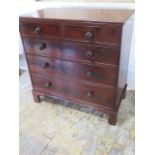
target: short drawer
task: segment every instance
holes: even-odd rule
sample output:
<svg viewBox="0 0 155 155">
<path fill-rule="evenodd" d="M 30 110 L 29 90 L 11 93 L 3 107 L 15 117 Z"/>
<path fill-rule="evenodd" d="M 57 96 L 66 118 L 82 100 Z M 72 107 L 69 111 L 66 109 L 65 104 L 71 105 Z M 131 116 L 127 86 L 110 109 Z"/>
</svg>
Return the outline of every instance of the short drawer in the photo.
<svg viewBox="0 0 155 155">
<path fill-rule="evenodd" d="M 27 21 L 24 21 L 20 22 L 20 27 L 21 35 L 25 37 L 42 37 L 57 38 L 62 38 L 62 35 L 61 24 L 57 23 L 45 22 L 41 22 L 37 21 L 33 22 Z"/>
<path fill-rule="evenodd" d="M 32 77 L 33 85 L 35 90 L 51 95 L 63 97 L 68 98 L 80 100 L 94 104 L 104 105 L 110 107 L 110 106 L 113 107 L 114 98 L 115 94 L 115 89 L 114 89 L 110 87 L 103 87 L 99 86 L 89 85 L 75 81 L 63 79 L 64 78 L 52 78 L 54 77 L 49 78 L 41 77 L 40 75 L 32 74 L 31 73 Z"/>
<path fill-rule="evenodd" d="M 45 40 L 29 38 L 24 38 L 23 41 L 25 48 L 27 53 L 38 55 L 51 57 L 60 58 L 68 60 L 79 61 L 86 61 L 98 63 L 103 64 L 101 63 L 105 64 L 118 65 L 119 61 L 119 49 L 115 47 L 101 46 L 96 46 L 87 44 L 63 42 L 58 41 L 54 40 Z"/>
<path fill-rule="evenodd" d="M 102 24 L 102 26 L 93 26 L 69 25 L 65 25 L 64 30 L 64 38 L 66 39 L 80 41 L 84 42 L 105 43 L 114 44 L 119 45 L 121 41 L 121 25 L 107 24 Z"/>
<path fill-rule="evenodd" d="M 28 55 L 27 58 L 28 58 L 28 62 L 30 69 L 31 72 L 42 74 L 42 75 L 51 77 L 52 76 L 64 77 L 76 80 L 83 80 L 92 82 L 99 83 L 112 86 L 115 86 L 117 81 L 117 67 L 110 66 L 106 66 L 102 67 L 91 65 L 79 63 L 71 61 L 61 60 L 62 59 L 49 58 L 38 56 L 32 56 Z"/>
</svg>

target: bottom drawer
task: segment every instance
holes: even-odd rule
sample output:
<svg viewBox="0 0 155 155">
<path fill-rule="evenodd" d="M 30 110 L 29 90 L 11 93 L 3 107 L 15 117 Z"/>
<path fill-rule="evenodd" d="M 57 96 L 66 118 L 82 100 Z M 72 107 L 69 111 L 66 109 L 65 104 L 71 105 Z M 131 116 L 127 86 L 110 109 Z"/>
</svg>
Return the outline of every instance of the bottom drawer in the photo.
<svg viewBox="0 0 155 155">
<path fill-rule="evenodd" d="M 79 82 L 68 80 L 61 78 L 46 78 L 36 74 L 32 74 L 32 78 L 34 89 L 46 94 L 54 96 L 61 97 L 83 101 L 92 104 L 94 104 L 112 107 L 114 106 L 115 89 L 111 87 L 105 86 L 91 85 Z"/>
</svg>

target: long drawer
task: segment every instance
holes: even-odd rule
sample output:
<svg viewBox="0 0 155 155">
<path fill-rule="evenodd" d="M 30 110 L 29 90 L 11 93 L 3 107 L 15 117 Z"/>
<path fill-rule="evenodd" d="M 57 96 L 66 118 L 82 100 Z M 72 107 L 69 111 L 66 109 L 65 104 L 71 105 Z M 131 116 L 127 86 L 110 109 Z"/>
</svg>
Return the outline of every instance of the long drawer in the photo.
<svg viewBox="0 0 155 155">
<path fill-rule="evenodd" d="M 55 76 L 64 77 L 76 80 L 83 80 L 92 82 L 99 83 L 112 86 L 115 86 L 117 81 L 117 67 L 110 66 L 106 66 L 102 67 L 86 64 L 79 63 L 71 61 L 62 60 L 60 59 L 50 58 L 32 55 L 27 55 L 30 71 L 32 72 L 41 74 L 45 76 Z"/>
<path fill-rule="evenodd" d="M 68 80 L 61 78 L 53 78 L 55 77 L 48 78 L 42 77 L 39 75 L 31 73 L 34 89 L 34 90 L 38 91 L 43 92 L 49 95 L 53 95 L 68 98 L 72 98 L 76 99 L 81 100 L 84 102 L 93 103 L 91 104 L 96 104 L 100 105 L 113 107 L 114 105 L 115 89 L 111 87 L 105 87 L 90 85 L 83 83 L 70 80 Z"/>
<path fill-rule="evenodd" d="M 25 47 L 26 53 L 44 56 L 51 57 L 59 58 L 68 60 L 77 61 L 86 61 L 93 62 L 97 63 L 104 64 L 118 65 L 119 61 L 119 49 L 115 47 L 101 46 L 95 46 L 93 45 L 67 42 L 61 42 L 56 40 L 38 39 L 28 38 L 24 38 L 23 41 Z"/>
</svg>

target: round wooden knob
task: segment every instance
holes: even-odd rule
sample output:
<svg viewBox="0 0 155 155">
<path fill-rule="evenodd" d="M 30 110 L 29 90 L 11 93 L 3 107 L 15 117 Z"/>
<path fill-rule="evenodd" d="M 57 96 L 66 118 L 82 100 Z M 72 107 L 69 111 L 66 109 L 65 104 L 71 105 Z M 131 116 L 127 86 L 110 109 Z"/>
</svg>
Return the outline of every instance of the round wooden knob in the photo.
<svg viewBox="0 0 155 155">
<path fill-rule="evenodd" d="M 85 52 L 85 56 L 87 57 L 91 57 L 92 56 L 94 52 L 91 50 L 89 50 Z"/>
<path fill-rule="evenodd" d="M 35 33 L 41 33 L 42 30 L 40 26 L 39 26 L 35 28 Z"/>
<path fill-rule="evenodd" d="M 95 72 L 94 74 L 94 71 L 88 71 L 86 74 L 87 77 L 91 77 L 94 76 Z"/>
<path fill-rule="evenodd" d="M 92 97 L 94 94 L 94 92 L 92 91 L 88 91 L 87 94 L 88 97 Z"/>
<path fill-rule="evenodd" d="M 49 67 L 49 63 L 48 62 L 44 62 L 46 63 L 43 63 L 42 68 L 44 68 L 44 69 Z"/>
<path fill-rule="evenodd" d="M 85 39 L 89 40 L 90 39 L 93 37 L 93 33 L 89 31 L 85 33 Z"/>
<path fill-rule="evenodd" d="M 42 50 L 46 48 L 46 44 L 44 43 L 42 43 L 39 47 L 40 50 Z"/>
<path fill-rule="evenodd" d="M 48 88 L 52 86 L 52 83 L 50 82 L 46 82 L 45 85 L 46 88 Z"/>
</svg>

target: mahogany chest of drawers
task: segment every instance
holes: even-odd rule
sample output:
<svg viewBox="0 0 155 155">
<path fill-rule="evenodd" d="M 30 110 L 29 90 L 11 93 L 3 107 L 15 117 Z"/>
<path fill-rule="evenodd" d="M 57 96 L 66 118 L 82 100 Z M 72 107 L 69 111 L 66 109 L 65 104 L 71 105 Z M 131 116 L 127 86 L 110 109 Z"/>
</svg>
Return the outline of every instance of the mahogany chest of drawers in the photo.
<svg viewBox="0 0 155 155">
<path fill-rule="evenodd" d="M 42 9 L 30 14 L 20 16 L 19 21 L 20 32 L 25 52 L 27 62 L 33 87 L 33 94 L 35 102 L 40 102 L 40 95 L 55 97 L 76 103 L 93 105 L 97 109 L 109 114 L 109 124 L 115 124 L 116 122 L 118 109 L 121 101 L 125 94 L 127 85 L 126 84 L 127 71 L 128 65 L 129 49 L 125 49 L 123 46 L 123 37 L 125 37 L 125 23 L 133 11 L 131 10 L 108 10 L 100 9 L 62 8 L 51 9 Z"/>
</svg>

